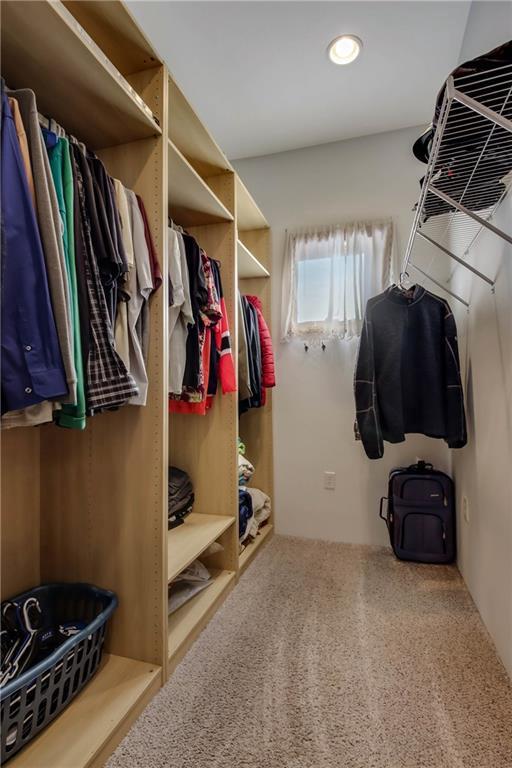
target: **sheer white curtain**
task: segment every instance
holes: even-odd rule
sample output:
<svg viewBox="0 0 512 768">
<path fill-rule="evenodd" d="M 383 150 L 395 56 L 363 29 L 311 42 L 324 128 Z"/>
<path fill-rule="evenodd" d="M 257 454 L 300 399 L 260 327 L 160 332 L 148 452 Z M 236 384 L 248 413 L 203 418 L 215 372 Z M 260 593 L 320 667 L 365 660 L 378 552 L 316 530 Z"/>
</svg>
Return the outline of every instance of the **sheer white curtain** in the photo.
<svg viewBox="0 0 512 768">
<path fill-rule="evenodd" d="M 393 243 L 393 221 L 381 220 L 320 227 L 312 227 L 288 233 L 283 274 L 281 336 L 283 341 L 298 338 L 306 339 L 314 337 L 324 338 L 334 336 L 342 339 L 360 335 L 367 300 L 385 289 L 391 282 Z"/>
</svg>

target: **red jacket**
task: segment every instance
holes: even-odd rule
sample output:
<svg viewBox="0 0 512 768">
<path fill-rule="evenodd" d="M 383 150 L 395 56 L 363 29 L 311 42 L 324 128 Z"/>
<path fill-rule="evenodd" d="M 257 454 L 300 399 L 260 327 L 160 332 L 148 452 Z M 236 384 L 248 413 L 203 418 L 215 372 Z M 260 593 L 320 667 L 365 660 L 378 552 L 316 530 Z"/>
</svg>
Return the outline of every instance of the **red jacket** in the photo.
<svg viewBox="0 0 512 768">
<path fill-rule="evenodd" d="M 258 327 L 260 339 L 262 360 L 262 384 L 264 388 L 269 388 L 274 387 L 276 383 L 275 378 L 275 369 L 273 348 L 271 336 L 270 332 L 262 312 L 262 303 L 258 296 L 247 295 L 246 298 L 255 308 L 258 316 Z"/>
</svg>

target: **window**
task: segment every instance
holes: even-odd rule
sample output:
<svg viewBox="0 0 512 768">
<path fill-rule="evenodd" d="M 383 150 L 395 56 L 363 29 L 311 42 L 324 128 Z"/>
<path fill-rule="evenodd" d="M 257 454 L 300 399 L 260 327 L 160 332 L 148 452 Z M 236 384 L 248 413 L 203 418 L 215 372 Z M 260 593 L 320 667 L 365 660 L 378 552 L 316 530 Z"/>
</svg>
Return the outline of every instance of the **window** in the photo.
<svg viewBox="0 0 512 768">
<path fill-rule="evenodd" d="M 340 338 L 349 338 L 360 334 L 367 300 L 372 296 L 384 290 L 390 283 L 393 226 L 391 221 L 378 222 L 358 222 L 353 224 L 305 230 L 288 234 L 283 279 L 282 339 L 336 336 Z"/>
</svg>

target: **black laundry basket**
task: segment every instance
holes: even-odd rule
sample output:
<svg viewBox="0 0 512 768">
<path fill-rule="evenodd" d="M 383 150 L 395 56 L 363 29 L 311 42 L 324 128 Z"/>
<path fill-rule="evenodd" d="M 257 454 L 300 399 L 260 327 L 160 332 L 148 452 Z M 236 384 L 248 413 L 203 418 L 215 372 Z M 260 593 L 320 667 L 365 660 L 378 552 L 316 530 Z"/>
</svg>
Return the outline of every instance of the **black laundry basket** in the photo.
<svg viewBox="0 0 512 768">
<path fill-rule="evenodd" d="M 20 603 L 30 597 L 36 597 L 41 607 L 44 624 L 43 629 L 50 632 L 59 625 L 68 622 L 86 622 L 84 628 L 58 646 L 51 654 L 0 688 L 1 714 L 1 764 L 9 759 L 58 715 L 87 683 L 98 669 L 101 659 L 107 623 L 118 603 L 116 594 L 85 583 L 57 583 L 44 585 L 13 598 L 12 602 Z"/>
</svg>

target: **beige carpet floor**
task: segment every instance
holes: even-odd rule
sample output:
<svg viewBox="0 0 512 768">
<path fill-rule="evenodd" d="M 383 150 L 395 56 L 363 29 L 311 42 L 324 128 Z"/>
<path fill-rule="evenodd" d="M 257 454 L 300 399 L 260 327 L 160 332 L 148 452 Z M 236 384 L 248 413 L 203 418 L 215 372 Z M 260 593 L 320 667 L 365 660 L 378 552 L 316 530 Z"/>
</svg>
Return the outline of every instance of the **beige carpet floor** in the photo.
<svg viewBox="0 0 512 768">
<path fill-rule="evenodd" d="M 456 569 L 400 563 L 387 550 L 275 537 L 253 564 L 166 685 L 147 708 L 109 761 L 109 768 L 405 768 L 512 768 L 512 690 L 488 635 Z"/>
</svg>

